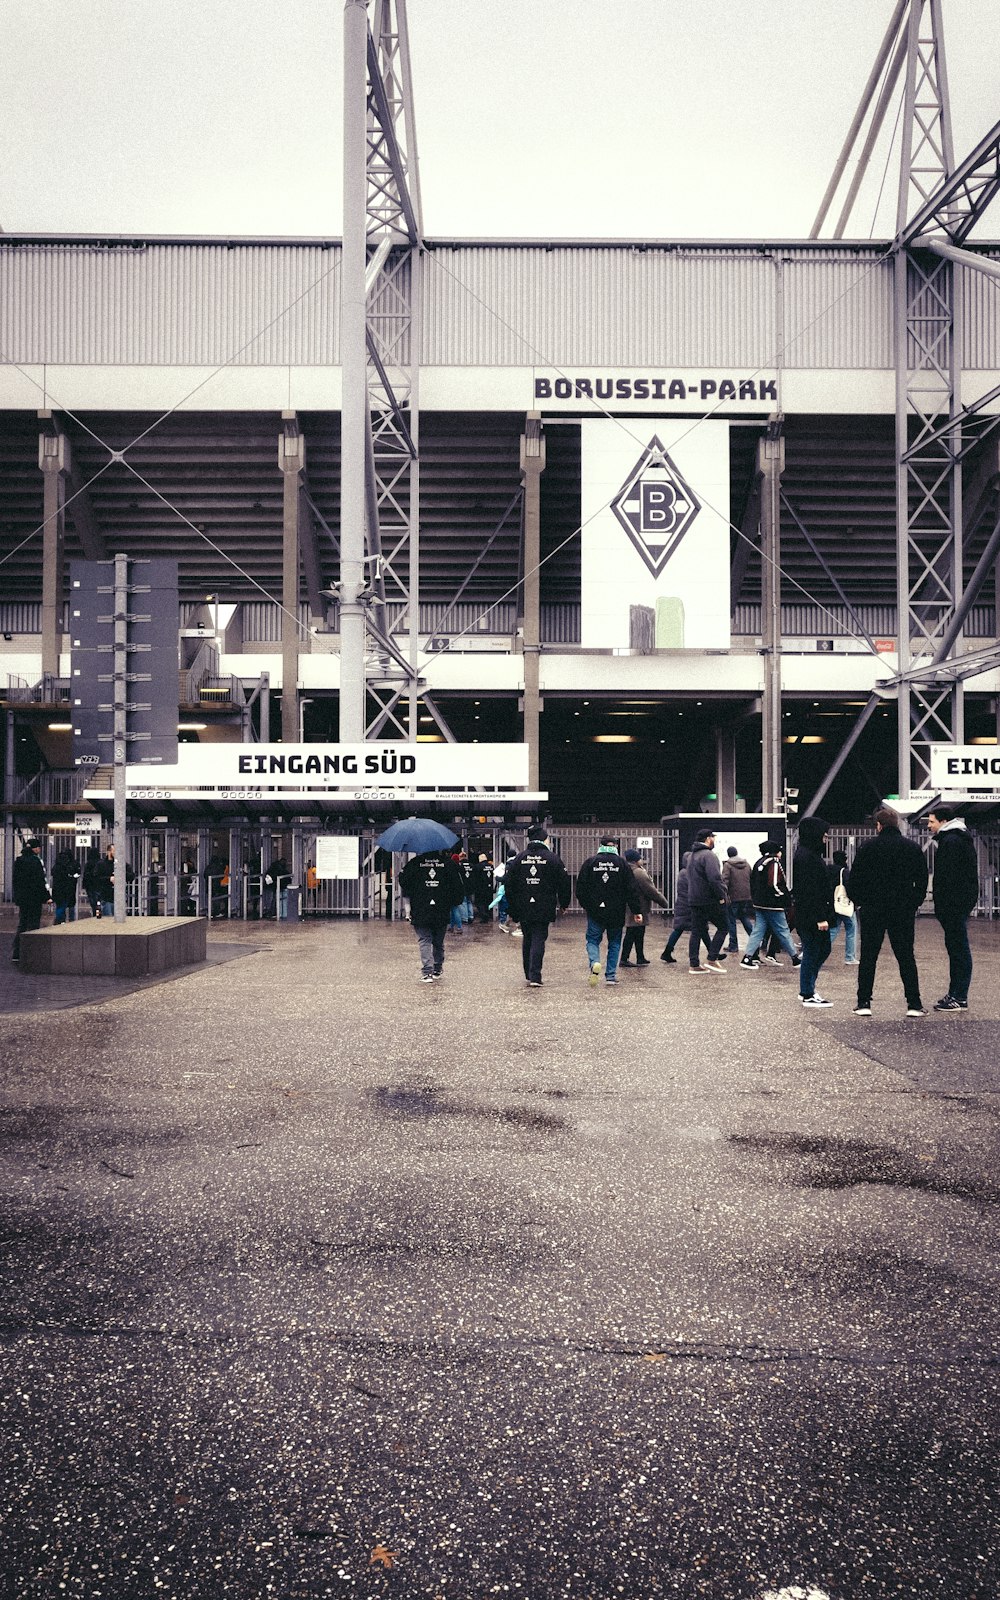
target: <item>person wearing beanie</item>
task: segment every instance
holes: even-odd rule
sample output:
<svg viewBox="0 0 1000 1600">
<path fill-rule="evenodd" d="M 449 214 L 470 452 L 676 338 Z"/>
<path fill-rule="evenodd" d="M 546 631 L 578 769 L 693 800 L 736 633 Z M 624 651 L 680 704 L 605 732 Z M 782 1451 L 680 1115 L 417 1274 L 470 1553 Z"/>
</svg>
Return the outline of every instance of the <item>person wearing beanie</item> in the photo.
<svg viewBox="0 0 1000 1600">
<path fill-rule="evenodd" d="M 634 949 L 636 957 L 635 966 L 646 966 L 650 964 L 644 953 L 644 941 L 646 926 L 654 902 L 668 909 L 668 901 L 656 888 L 651 876 L 641 862 L 641 852 L 633 848 L 625 851 L 624 858 L 631 868 L 632 876 L 640 895 L 640 911 L 638 915 L 631 910 L 627 909 L 624 940 L 619 966 L 631 966 L 630 955 Z"/>
<path fill-rule="evenodd" d="M 640 894 L 629 865 L 619 853 L 616 839 L 611 836 L 601 838 L 599 850 L 582 864 L 577 876 L 576 889 L 577 899 L 587 914 L 586 949 L 591 985 L 597 985 L 601 969 L 600 955 L 602 939 L 607 936 L 605 982 L 612 985 L 617 984 L 617 971 L 626 913 L 630 909 L 640 923 L 642 915 Z"/>
<path fill-rule="evenodd" d="M 856 1016 L 871 1016 L 876 965 L 886 933 L 896 959 L 905 994 L 908 1017 L 918 1018 L 926 1015 L 920 996 L 919 979 L 914 952 L 915 918 L 927 891 L 929 875 L 922 848 L 902 835 L 899 816 L 891 807 L 881 806 L 873 815 L 877 835 L 860 846 L 847 881 L 847 891 L 859 913 L 861 940 Z"/>
<path fill-rule="evenodd" d="M 12 950 L 12 959 L 19 962 L 21 937 L 23 933 L 34 931 L 40 927 L 42 907 L 50 898 L 44 867 L 40 859 L 41 839 L 29 838 L 23 845 L 21 854 L 14 863 L 12 878 L 12 897 L 19 910 L 19 919 Z"/>
<path fill-rule="evenodd" d="M 740 964 L 741 970 L 755 970 L 759 968 L 758 952 L 766 936 L 773 935 L 792 959 L 793 965 L 798 966 L 800 958 L 791 937 L 787 917 L 787 909 L 792 901 L 781 863 L 782 845 L 779 841 L 765 840 L 758 845 L 760 855 L 751 872 L 751 896 L 756 916 L 754 928 Z"/>
<path fill-rule="evenodd" d="M 802 944 L 799 997 L 802 1005 L 808 1008 L 824 1008 L 834 1003 L 818 993 L 815 986 L 819 971 L 829 955 L 831 947 L 830 930 L 835 918 L 832 889 L 824 856 L 828 825 L 821 817 L 804 815 L 799 824 L 798 842 L 793 859 L 793 876 L 796 925 Z"/>
<path fill-rule="evenodd" d="M 535 825 L 528 829 L 526 849 L 506 863 L 504 890 L 510 915 L 520 924 L 522 936 L 522 961 L 525 980 L 529 987 L 542 987 L 542 971 L 546 942 L 551 924 L 560 911 L 568 907 L 571 894 L 571 879 L 561 859 L 549 846 L 545 826 Z"/>
</svg>

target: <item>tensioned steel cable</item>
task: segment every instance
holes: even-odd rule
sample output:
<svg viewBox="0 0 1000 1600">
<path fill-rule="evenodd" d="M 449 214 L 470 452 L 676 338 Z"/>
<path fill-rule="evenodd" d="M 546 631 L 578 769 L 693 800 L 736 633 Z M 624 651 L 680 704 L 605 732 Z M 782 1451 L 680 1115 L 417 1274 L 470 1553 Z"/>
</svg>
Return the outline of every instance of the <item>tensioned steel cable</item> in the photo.
<svg viewBox="0 0 1000 1600">
<path fill-rule="evenodd" d="M 481 296 L 455 272 L 439 259 L 438 251 L 427 252 L 434 263 L 503 327 L 513 334 L 529 353 L 538 357 L 542 365 L 568 379 L 568 374 Z M 769 367 L 776 367 L 787 351 L 849 295 L 853 293 L 880 267 L 892 250 L 887 250 L 809 321 L 801 327 L 776 350 Z M 768 560 L 782 578 L 801 592 L 810 603 L 842 628 L 844 623 L 799 581 L 760 549 L 761 562 Z M 585 519 L 539 561 L 533 571 L 537 572 L 558 553 L 580 535 L 584 528 L 611 505 L 612 496 Z M 640 448 L 644 448 L 642 439 L 629 427 L 621 416 L 613 413 L 595 396 L 580 396 L 589 402 L 593 409 L 620 428 Z M 682 442 L 719 411 L 724 403 L 720 400 L 695 418 L 673 443 Z M 488 608 L 453 637 L 458 638 L 471 631 L 487 613 L 515 593 L 521 586 L 522 578 L 492 602 Z M 758 549 L 753 540 L 707 499 L 703 503 L 741 539 Z M 872 654 L 868 640 L 848 630 L 848 636 L 865 645 L 867 653 Z M 444 652 L 439 650 L 421 652 L 428 662 Z M 754 377 L 768 369 L 762 363 L 750 375 Z"/>
<path fill-rule="evenodd" d="M 109 467 L 117 463 L 125 467 L 174 514 L 235 569 L 244 580 L 260 592 L 283 613 L 293 619 L 299 632 L 306 636 L 309 630 L 279 599 L 268 591 L 170 501 L 168 497 L 156 490 L 126 458 L 127 453 L 190 401 L 202 389 L 230 366 L 330 277 L 338 264 L 334 262 L 222 362 L 121 449 L 113 448 L 71 410 L 59 404 L 58 397 L 40 383 L 19 363 L 9 360 L 4 363 L 25 377 L 42 395 L 109 453 L 109 460 L 63 502 L 56 512 L 45 519 L 0 559 L 1 567 L 44 529 L 53 516 L 57 516 L 88 490 Z"/>
</svg>

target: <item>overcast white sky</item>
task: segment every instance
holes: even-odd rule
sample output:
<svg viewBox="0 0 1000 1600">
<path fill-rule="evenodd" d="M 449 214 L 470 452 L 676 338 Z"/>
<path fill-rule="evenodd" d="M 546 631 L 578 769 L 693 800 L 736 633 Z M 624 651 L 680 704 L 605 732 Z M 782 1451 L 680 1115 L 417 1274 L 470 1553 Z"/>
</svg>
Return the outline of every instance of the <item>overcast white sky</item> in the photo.
<svg viewBox="0 0 1000 1600">
<path fill-rule="evenodd" d="M 893 7 L 893 0 L 409 0 L 409 15 L 425 230 L 429 236 L 803 238 L 809 230 Z M 335 0 L 0 0 L 0 224 L 6 231 L 339 236 L 341 229 L 341 2 Z M 961 158 L 1000 117 L 999 0 L 942 0 L 957 157 Z M 892 235 L 894 175 L 875 214 L 885 151 L 849 235 Z M 1000 215 L 991 215 L 979 234 L 1000 238 Z"/>
</svg>

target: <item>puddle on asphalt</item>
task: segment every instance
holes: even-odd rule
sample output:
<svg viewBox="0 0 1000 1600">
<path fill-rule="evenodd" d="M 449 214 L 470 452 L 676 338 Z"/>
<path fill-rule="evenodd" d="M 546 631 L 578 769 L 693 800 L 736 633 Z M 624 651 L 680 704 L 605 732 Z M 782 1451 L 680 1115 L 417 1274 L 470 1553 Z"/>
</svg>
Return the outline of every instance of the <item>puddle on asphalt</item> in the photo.
<svg viewBox="0 0 1000 1600">
<path fill-rule="evenodd" d="M 820 1135 L 807 1135 L 791 1132 L 729 1135 L 729 1142 L 737 1148 L 773 1155 L 812 1158 L 812 1164 L 802 1181 L 804 1187 L 835 1190 L 864 1185 L 878 1185 L 910 1189 L 969 1200 L 982 1204 L 995 1204 L 1000 1197 L 1000 1192 L 995 1186 L 969 1178 L 956 1177 L 937 1169 L 931 1161 L 925 1161 L 890 1146 Z"/>
<path fill-rule="evenodd" d="M 412 1118 L 455 1117 L 480 1119 L 547 1132 L 561 1131 L 569 1125 L 564 1117 L 527 1106 L 491 1106 L 464 1100 L 432 1085 L 379 1086 L 370 1092 L 370 1098 L 378 1110 L 395 1116 Z"/>
</svg>

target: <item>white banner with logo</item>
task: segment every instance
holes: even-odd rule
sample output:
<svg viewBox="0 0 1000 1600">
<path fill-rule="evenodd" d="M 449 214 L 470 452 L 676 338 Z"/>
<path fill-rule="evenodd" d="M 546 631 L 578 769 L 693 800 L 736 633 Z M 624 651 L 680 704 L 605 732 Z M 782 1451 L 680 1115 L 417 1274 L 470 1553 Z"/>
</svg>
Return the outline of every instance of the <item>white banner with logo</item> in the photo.
<svg viewBox="0 0 1000 1600">
<path fill-rule="evenodd" d="M 582 452 L 581 644 L 590 648 L 629 648 L 631 607 L 652 610 L 652 640 L 658 648 L 727 649 L 730 643 L 730 510 L 729 423 L 658 417 L 622 423 L 603 418 L 581 422 Z"/>
<path fill-rule="evenodd" d="M 528 749 L 525 744 L 394 743 L 377 741 L 361 744 L 241 744 L 181 745 L 176 766 L 129 766 L 125 772 L 129 794 L 208 790 L 229 795 L 265 791 L 306 791 L 404 793 L 420 789 L 526 789 L 528 781 Z"/>
</svg>

